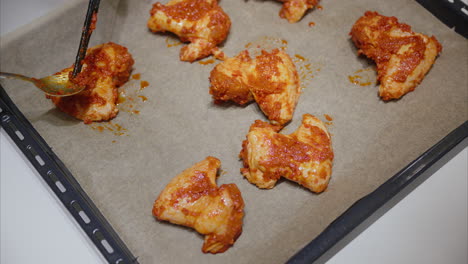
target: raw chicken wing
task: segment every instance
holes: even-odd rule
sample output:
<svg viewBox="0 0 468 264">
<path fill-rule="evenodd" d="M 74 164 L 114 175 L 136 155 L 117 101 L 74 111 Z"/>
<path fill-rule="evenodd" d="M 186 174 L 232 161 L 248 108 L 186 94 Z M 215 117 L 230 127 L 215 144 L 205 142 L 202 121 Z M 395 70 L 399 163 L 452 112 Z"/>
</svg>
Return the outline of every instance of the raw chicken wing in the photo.
<svg viewBox="0 0 468 264">
<path fill-rule="evenodd" d="M 312 9 L 318 4 L 319 0 L 277 0 L 284 3 L 282 8 L 280 12 L 280 16 L 281 18 L 285 18 L 287 19 L 289 23 L 294 23 L 299 21 L 304 15 L 308 9 Z"/>
<path fill-rule="evenodd" d="M 434 36 L 430 37 L 419 33 L 414 33 L 409 25 L 398 22 L 397 18 L 383 16 L 375 12 L 367 11 L 364 16 L 358 19 L 352 28 L 350 34 L 353 41 L 358 48 L 358 53 L 363 54 L 375 61 L 377 65 L 378 79 L 380 83 L 379 94 L 383 100 L 399 99 L 405 94 L 414 90 L 416 86 L 420 83 L 435 61 L 436 58 L 443 48 Z"/>
<path fill-rule="evenodd" d="M 271 52 L 262 50 L 262 54 L 253 59 L 246 50 L 242 52 L 237 56 L 233 58 L 229 58 L 216 66 L 212 71 L 210 77 L 210 93 L 217 104 L 224 101 L 232 101 L 242 105 L 255 100 L 263 112 L 268 118 L 272 124 L 283 125 L 291 120 L 298 100 L 301 92 L 300 81 L 297 70 L 290 57 L 282 50 L 275 49 Z"/>
<path fill-rule="evenodd" d="M 228 34 L 231 24 L 229 16 L 219 6 L 216 0 L 171 0 L 165 5 L 158 2 L 153 5 L 148 22 L 149 29 L 154 32 L 162 32 L 169 31 L 177 35 L 184 42 L 191 42 L 190 44 L 182 48 L 180 52 L 180 60 L 192 62 L 203 58 L 213 54 L 220 59 L 224 58 L 224 54 L 216 46 L 224 41 Z"/>
<path fill-rule="evenodd" d="M 281 176 L 298 183 L 314 192 L 319 193 L 325 190 L 328 185 L 332 170 L 332 164 L 334 156 L 331 144 L 331 138 L 325 126 L 320 120 L 309 114 L 303 116 L 302 124 L 295 132 L 289 135 L 279 134 L 281 127 L 272 125 L 259 120 L 252 124 L 246 138 L 243 143 L 240 157 L 243 161 L 244 167 L 241 171 L 248 181 L 256 185 L 260 188 L 273 188 Z"/>
<path fill-rule="evenodd" d="M 126 47 L 110 42 L 89 49 L 86 56 L 83 61 L 83 67 L 81 72 L 71 81 L 77 85 L 85 88 L 83 91 L 75 95 L 63 97 L 46 96 L 62 111 L 76 118 L 84 121 L 84 123 L 90 123 L 94 121 L 106 121 L 112 119 L 117 115 L 118 111 L 116 104 L 118 97 L 117 87 L 119 87 L 128 81 L 134 60 Z M 72 73 L 73 67 L 69 67 L 61 71 Z"/>
<path fill-rule="evenodd" d="M 235 184 L 224 184 L 219 187 L 216 186 L 216 175 L 221 163 L 217 158 L 211 157 L 207 157 L 206 159 L 194 165 L 177 176 L 166 186 L 155 202 L 152 211 L 154 216 L 159 220 L 168 221 L 172 223 L 193 228 L 198 232 L 205 235 L 205 240 L 202 250 L 205 253 L 222 253 L 232 246 L 242 231 L 242 224 L 244 203 L 240 192 Z"/>
</svg>

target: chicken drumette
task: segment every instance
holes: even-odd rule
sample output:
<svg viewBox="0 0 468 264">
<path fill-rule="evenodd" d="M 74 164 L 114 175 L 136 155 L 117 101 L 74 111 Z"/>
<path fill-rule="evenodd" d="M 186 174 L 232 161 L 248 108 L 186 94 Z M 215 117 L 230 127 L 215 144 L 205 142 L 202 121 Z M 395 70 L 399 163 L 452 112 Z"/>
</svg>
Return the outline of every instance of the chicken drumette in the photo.
<svg viewBox="0 0 468 264">
<path fill-rule="evenodd" d="M 257 120 L 251 126 L 248 134 L 242 145 L 242 150 L 239 157 L 243 160 L 244 167 L 241 171 L 248 181 L 256 185 L 260 188 L 273 188 L 281 176 L 298 183 L 314 192 L 318 193 L 324 191 L 328 184 L 332 170 L 332 165 L 334 156 L 331 144 L 331 138 L 325 126 L 320 120 L 309 114 L 304 114 L 301 126 L 293 133 L 289 135 L 279 134 L 281 127 L 273 125 Z"/>
<path fill-rule="evenodd" d="M 134 60 L 126 47 L 110 42 L 89 49 L 83 61 L 83 67 L 81 72 L 74 78 L 70 80 L 77 85 L 85 88 L 83 91 L 75 95 L 63 97 L 46 96 L 62 111 L 76 118 L 84 121 L 84 123 L 90 123 L 94 121 L 106 121 L 111 119 L 117 115 L 118 111 L 116 104 L 118 97 L 117 87 L 119 87 L 128 81 Z M 74 67 L 69 67 L 61 71 L 71 73 Z"/>
<path fill-rule="evenodd" d="M 153 5 L 148 22 L 149 29 L 154 32 L 163 32 L 168 31 L 178 35 L 182 42 L 192 42 L 180 50 L 180 60 L 193 62 L 194 61 L 208 56 L 212 54 L 222 59 L 225 55 L 218 49 L 217 45 L 224 41 L 228 34 L 231 24 L 229 16 L 221 9 L 216 0 L 171 0 L 165 5 L 158 2 Z"/>
<path fill-rule="evenodd" d="M 375 61 L 377 65 L 378 79 L 380 83 L 379 94 L 383 100 L 398 99 L 407 93 L 414 90 L 416 86 L 420 83 L 433 64 L 437 56 L 443 48 L 434 36 L 430 37 L 418 33 L 414 33 L 409 25 L 398 22 L 397 18 L 383 16 L 376 12 L 367 11 L 364 16 L 358 19 L 352 28 L 350 34 L 353 41 L 358 48 L 358 53 L 363 54 Z"/>
<path fill-rule="evenodd" d="M 248 51 L 241 52 L 238 56 L 227 59 L 215 67 L 212 71 L 210 77 L 210 93 L 216 102 L 231 101 L 242 105 L 255 100 L 263 112 L 273 124 L 283 125 L 291 120 L 301 91 L 300 81 L 296 67 L 289 56 L 283 51 L 276 49 L 271 52 L 262 51 L 262 54 L 253 59 L 249 55 Z"/>
<path fill-rule="evenodd" d="M 172 223 L 193 228 L 198 232 L 205 235 L 205 240 L 202 250 L 205 253 L 222 253 L 232 246 L 242 231 L 242 224 L 244 203 L 240 192 L 235 184 L 224 184 L 219 187 L 216 186 L 216 175 L 221 163 L 217 158 L 211 157 L 207 157 L 206 159 L 198 163 L 187 169 L 173 179 L 165 188 L 161 193 L 155 202 L 152 211 L 154 216 L 159 220 L 168 221 Z"/>
<path fill-rule="evenodd" d="M 304 15 L 308 9 L 312 9 L 318 4 L 319 0 L 279 0 L 277 1 L 283 2 L 283 6 L 280 12 L 280 17 L 282 18 L 286 18 L 290 23 L 294 23 L 299 21 Z"/>
</svg>

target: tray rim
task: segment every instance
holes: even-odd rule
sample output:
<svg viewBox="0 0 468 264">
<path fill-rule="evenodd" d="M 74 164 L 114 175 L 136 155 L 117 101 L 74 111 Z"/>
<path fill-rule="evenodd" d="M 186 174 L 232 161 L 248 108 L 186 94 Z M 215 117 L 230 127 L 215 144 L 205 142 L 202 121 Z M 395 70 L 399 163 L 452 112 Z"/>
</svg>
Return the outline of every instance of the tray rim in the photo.
<svg viewBox="0 0 468 264">
<path fill-rule="evenodd" d="M 132 253 L 94 203 L 85 192 L 69 170 L 35 129 L 10 98 L 0 83 L 0 126 L 4 129 L 46 182 L 50 188 L 58 198 L 109 263 L 123 264 L 128 263 L 139 263 L 137 259 Z M 290 258 L 286 263 L 312 263 L 318 259 L 355 229 L 362 223 L 409 185 L 421 176 L 437 162 L 468 137 L 468 120 L 467 120 L 385 182 L 369 194 L 361 198 L 352 205 L 309 243 Z M 96 236 L 97 229 L 115 251 L 109 253 Z M 86 224 L 73 206 L 77 202 L 92 222 Z M 49 175 L 52 171 L 58 179 L 67 189 L 67 193 L 62 193 Z M 45 164 L 41 165 L 36 159 L 36 155 L 40 156 Z M 16 131 L 20 131 L 24 138 L 23 141 L 17 136 Z"/>
<path fill-rule="evenodd" d="M 286 263 L 312 263 L 317 260 L 335 245 L 347 236 L 360 225 L 369 218 L 381 208 L 388 203 L 408 186 L 420 178 L 423 178 L 423 174 L 431 168 L 447 154 L 458 146 L 466 147 L 468 140 L 463 144 L 464 140 L 468 138 L 468 122 L 467 120 L 430 148 L 369 194 L 359 199 L 329 225 L 315 238 L 290 258 Z M 438 165 L 443 165 L 449 160 L 445 160 L 444 163 Z M 458 154 L 459 150 L 453 154 Z"/>
<path fill-rule="evenodd" d="M 0 83 L 0 127 L 4 129 L 10 137 L 44 180 L 60 201 L 104 257 L 110 263 L 121 264 L 130 263 L 139 264 L 137 258 L 132 253 L 97 207 L 65 165 L 17 107 L 8 95 Z M 84 219 L 81 214 L 82 211 L 88 217 L 89 221 Z M 62 188 L 58 187 L 57 182 L 60 182 Z M 16 132 L 19 131 L 21 136 Z"/>
<path fill-rule="evenodd" d="M 0 127 L 4 129 L 54 193 L 86 234 L 108 262 L 117 264 L 132 263 L 139 263 L 137 258 L 132 253 L 97 207 L 64 164 L 9 97 L 2 85 L 0 83 Z M 315 238 L 291 257 L 286 263 L 311 263 L 318 260 L 339 242 L 356 230 L 358 226 L 368 219 L 397 195 L 414 182 L 420 179 L 422 175 L 463 142 L 468 136 L 468 120 L 467 120 L 381 185 L 369 194 L 358 200 L 337 218 Z M 450 28 L 455 27 L 456 32 L 468 39 L 468 16 L 464 16 L 458 8 L 461 2 L 460 0 L 455 0 L 453 4 L 445 0 L 415 0 Z M 59 190 L 50 175 L 51 171 L 63 185 L 67 190 L 64 194 Z M 77 203 L 90 219 L 91 223 L 85 223 L 76 208 Z M 112 248 L 114 252 L 109 253 L 101 242 L 103 237 Z M 2 37 L 2 43 L 16 36 L 15 31 L 7 34 L 7 38 Z M 41 165 L 36 158 L 38 154 L 46 164 Z M 81 0 L 75 0 L 66 5 L 66 8 L 75 4 Z M 20 131 L 24 139 L 18 137 L 15 131 Z M 442 165 L 449 160 L 445 160 Z"/>
</svg>

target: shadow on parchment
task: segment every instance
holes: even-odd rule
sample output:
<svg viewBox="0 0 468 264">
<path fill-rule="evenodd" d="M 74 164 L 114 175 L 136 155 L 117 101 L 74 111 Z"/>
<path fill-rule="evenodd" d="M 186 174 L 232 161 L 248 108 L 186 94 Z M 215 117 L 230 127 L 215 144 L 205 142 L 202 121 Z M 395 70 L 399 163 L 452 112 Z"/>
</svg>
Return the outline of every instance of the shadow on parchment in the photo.
<svg viewBox="0 0 468 264">
<path fill-rule="evenodd" d="M 43 112 L 38 115 L 32 115 L 29 119 L 31 123 L 34 123 L 41 120 L 55 126 L 70 126 L 75 125 L 78 123 L 82 122 L 82 121 L 74 118 L 67 114 L 62 112 L 56 108 L 52 108 L 46 112 Z"/>
</svg>

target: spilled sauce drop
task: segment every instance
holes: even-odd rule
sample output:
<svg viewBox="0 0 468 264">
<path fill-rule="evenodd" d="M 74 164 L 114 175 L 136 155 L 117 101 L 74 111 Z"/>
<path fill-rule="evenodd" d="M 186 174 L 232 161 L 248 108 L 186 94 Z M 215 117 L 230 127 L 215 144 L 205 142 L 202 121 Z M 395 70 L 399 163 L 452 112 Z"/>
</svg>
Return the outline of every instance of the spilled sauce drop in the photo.
<svg viewBox="0 0 468 264">
<path fill-rule="evenodd" d="M 303 61 L 307 60 L 302 56 L 298 54 L 295 54 L 295 57 L 302 61 Z"/>
<path fill-rule="evenodd" d="M 167 47 L 173 47 L 178 46 L 182 44 L 183 43 L 178 40 L 170 37 L 167 37 L 165 40 Z"/>
<path fill-rule="evenodd" d="M 142 99 L 143 102 L 147 101 L 147 97 L 142 95 L 137 96 Z"/>
<path fill-rule="evenodd" d="M 144 88 L 149 86 L 149 82 L 147 81 L 141 81 L 140 84 L 140 88 L 141 90 L 144 89 Z"/>
<path fill-rule="evenodd" d="M 125 102 L 126 100 L 126 98 L 125 93 L 121 92 L 118 97 L 117 104 L 121 104 Z"/>
<path fill-rule="evenodd" d="M 206 65 L 214 63 L 216 61 L 213 59 L 207 59 L 209 60 L 202 61 L 198 61 L 199 64 Z"/>
<path fill-rule="evenodd" d="M 354 75 L 349 75 L 348 78 L 350 82 L 356 85 L 363 86 L 368 86 L 376 82 L 371 79 L 376 78 L 371 76 L 373 74 L 372 70 L 373 72 L 372 68 L 367 68 L 365 69 L 361 69 L 354 72 Z"/>
<path fill-rule="evenodd" d="M 308 26 L 309 24 L 309 27 L 311 27 L 315 26 L 315 22 L 309 22 Z"/>
<path fill-rule="evenodd" d="M 133 74 L 132 77 L 132 79 L 139 80 L 140 80 L 141 76 L 141 74 L 137 73 L 138 74 Z"/>
<path fill-rule="evenodd" d="M 307 87 L 310 85 L 311 81 L 320 70 L 319 66 L 322 64 L 318 63 L 311 63 L 308 58 L 305 58 L 304 56 L 297 54 L 296 53 L 292 59 L 295 65 L 299 75 L 301 82 L 302 89 L 303 88 Z"/>
</svg>

